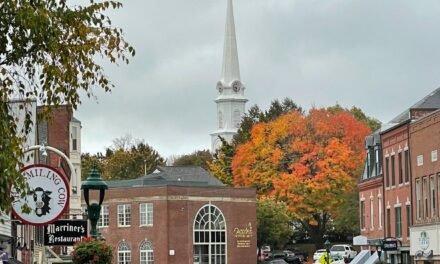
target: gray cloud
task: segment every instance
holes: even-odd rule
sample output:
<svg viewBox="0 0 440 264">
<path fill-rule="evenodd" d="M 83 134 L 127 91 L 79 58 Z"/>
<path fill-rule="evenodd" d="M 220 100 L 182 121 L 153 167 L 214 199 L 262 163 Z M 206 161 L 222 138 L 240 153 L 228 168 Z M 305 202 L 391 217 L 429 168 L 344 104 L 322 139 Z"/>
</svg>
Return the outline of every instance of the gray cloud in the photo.
<svg viewBox="0 0 440 264">
<path fill-rule="evenodd" d="M 386 122 L 406 108 L 439 86 L 440 56 L 439 50 L 440 36 L 440 1 L 379 1 L 249 0 L 234 0 L 234 10 L 242 81 L 246 84 L 246 95 L 249 100 L 248 106 L 257 104 L 263 108 L 267 107 L 271 100 L 289 97 L 305 108 L 333 105 L 337 102 L 346 107 L 358 106 L 369 115 Z M 136 49 L 136 56 L 129 65 L 107 66 L 107 73 L 117 86 L 110 95 L 97 91 L 98 101 L 84 99 L 76 115 L 82 122 L 82 147 L 85 152 L 101 151 L 111 144 L 112 139 L 130 133 L 136 138 L 142 138 L 166 157 L 170 155 L 188 153 L 198 149 L 208 149 L 210 145 L 209 133 L 215 130 L 216 121 L 214 100 L 216 96 L 215 84 L 220 79 L 226 6 L 226 1 L 182 0 L 132 0 L 124 2 L 123 8 L 110 14 L 114 24 L 124 29 L 126 37 Z"/>
</svg>

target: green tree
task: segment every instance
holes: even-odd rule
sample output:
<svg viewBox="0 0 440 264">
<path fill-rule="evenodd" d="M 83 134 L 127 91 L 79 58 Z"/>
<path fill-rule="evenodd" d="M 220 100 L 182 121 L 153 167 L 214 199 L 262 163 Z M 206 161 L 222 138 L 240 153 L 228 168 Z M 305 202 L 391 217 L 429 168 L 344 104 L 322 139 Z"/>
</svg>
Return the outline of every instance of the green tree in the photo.
<svg viewBox="0 0 440 264">
<path fill-rule="evenodd" d="M 369 117 L 359 108 L 355 106 L 349 109 L 343 107 L 338 104 L 334 105 L 336 106 L 327 107 L 327 109 L 330 113 L 343 112 L 350 112 L 353 116 L 354 118 L 368 126 L 372 131 L 375 131 L 381 127 L 381 123 L 378 119 L 370 117 Z"/>
<path fill-rule="evenodd" d="M 81 101 L 80 96 L 81 91 L 88 97 L 93 96 L 93 88 L 98 88 L 108 92 L 113 86 L 101 66 L 105 58 L 112 63 L 122 61 L 128 63 L 128 57 L 134 55 L 134 49 L 125 41 L 122 30 L 111 25 L 111 19 L 104 13 L 110 9 L 116 9 L 122 7 L 121 3 L 112 1 L 103 1 L 95 2 L 91 0 L 88 4 L 69 6 L 65 0 L 2 0 L 0 4 L 0 171 L 0 189 L 3 194 L 0 198 L 0 209 L 7 213 L 10 211 L 11 199 L 8 194 L 12 184 L 25 193 L 24 179 L 21 174 L 17 172 L 17 168 L 21 167 L 21 159 L 23 155 L 23 143 L 32 126 L 31 114 L 25 108 L 21 109 L 27 114 L 24 122 L 23 131 L 19 131 L 11 112 L 9 102 L 10 98 L 21 98 L 25 103 L 36 98 L 40 104 L 51 105 L 70 104 L 75 110 Z M 41 116 L 45 116 L 51 108 L 45 108 Z"/>
<path fill-rule="evenodd" d="M 286 203 L 276 201 L 272 198 L 261 198 L 257 200 L 257 247 L 260 248 L 264 245 L 269 245 L 273 248 L 282 248 L 289 240 L 293 232 L 290 226 L 290 222 L 291 218 L 289 214 L 289 209 Z"/>
<path fill-rule="evenodd" d="M 212 174 L 223 183 L 227 185 L 232 186 L 233 184 L 233 180 L 231 166 L 232 157 L 234 156 L 234 145 L 230 144 L 223 138 L 219 137 L 222 143 L 220 149 L 218 149 L 214 155 L 214 159 L 208 164 L 209 169 Z"/>
<path fill-rule="evenodd" d="M 271 102 L 269 109 L 263 112 L 260 109 L 257 105 L 252 106 L 248 111 L 248 112 L 243 118 L 239 128 L 236 135 L 234 136 L 233 143 L 236 146 L 240 144 L 245 143 L 249 140 L 251 134 L 251 130 L 254 125 L 261 122 L 268 122 L 273 120 L 277 118 L 282 115 L 292 111 L 298 111 L 303 112 L 302 108 L 295 103 L 290 98 L 286 98 L 281 102 L 276 99 Z"/>
<path fill-rule="evenodd" d="M 98 153 L 96 155 L 92 155 L 89 153 L 84 153 L 82 154 L 81 155 L 81 176 L 82 180 L 85 180 L 88 176 L 88 175 L 92 168 L 96 168 L 97 169 L 101 172 L 103 171 L 103 164 L 102 159 L 98 158 L 102 156 L 102 154 Z"/>
<path fill-rule="evenodd" d="M 208 163 L 212 161 L 212 156 L 209 150 L 198 150 L 200 151 L 195 151 L 191 154 L 188 154 L 180 156 L 175 159 L 173 163 L 173 166 L 199 166 L 205 169 L 208 169 Z"/>
</svg>

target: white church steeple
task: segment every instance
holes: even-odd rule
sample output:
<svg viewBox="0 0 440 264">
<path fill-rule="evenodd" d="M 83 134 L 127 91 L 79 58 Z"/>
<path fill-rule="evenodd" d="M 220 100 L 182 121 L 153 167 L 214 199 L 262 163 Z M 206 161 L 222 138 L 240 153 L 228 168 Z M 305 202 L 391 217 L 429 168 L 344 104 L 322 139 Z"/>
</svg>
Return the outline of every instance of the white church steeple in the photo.
<svg viewBox="0 0 440 264">
<path fill-rule="evenodd" d="M 217 84 L 217 89 L 219 94 L 215 101 L 217 105 L 217 130 L 211 134 L 211 150 L 213 153 L 220 147 L 221 143 L 219 136 L 225 139 L 226 141 L 231 142 L 234 135 L 236 134 L 245 110 L 245 105 L 247 100 L 244 96 L 244 92 L 245 88 L 240 78 L 239 62 L 238 55 L 233 12 L 232 0 L 227 0 L 227 8 L 226 23 L 224 45 L 223 58 L 222 73 L 220 81 Z"/>
<path fill-rule="evenodd" d="M 224 43 L 222 75 L 221 81 L 226 84 L 228 84 L 232 81 L 236 80 L 240 80 L 239 62 L 238 55 L 236 37 L 235 30 L 235 26 L 233 12 L 232 0 L 227 0 L 228 2 L 227 11 L 225 32 Z"/>
</svg>

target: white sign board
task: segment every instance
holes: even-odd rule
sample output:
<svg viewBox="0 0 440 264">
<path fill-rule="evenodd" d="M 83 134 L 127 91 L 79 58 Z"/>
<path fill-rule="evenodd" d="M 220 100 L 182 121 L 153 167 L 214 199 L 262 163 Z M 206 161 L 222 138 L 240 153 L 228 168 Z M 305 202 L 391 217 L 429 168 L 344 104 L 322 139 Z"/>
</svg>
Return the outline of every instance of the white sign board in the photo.
<svg viewBox="0 0 440 264">
<path fill-rule="evenodd" d="M 12 211 L 16 217 L 25 223 L 32 225 L 44 225 L 55 221 L 63 215 L 64 211 L 68 209 L 69 197 L 69 186 L 68 181 L 65 176 L 57 171 L 56 169 L 43 164 L 36 164 L 25 167 L 20 171 L 29 186 L 30 192 L 24 197 L 20 197 L 20 193 L 13 187 L 11 189 L 11 195 L 13 198 Z M 22 208 L 25 204 L 32 209 L 30 213 L 23 212 Z"/>
</svg>

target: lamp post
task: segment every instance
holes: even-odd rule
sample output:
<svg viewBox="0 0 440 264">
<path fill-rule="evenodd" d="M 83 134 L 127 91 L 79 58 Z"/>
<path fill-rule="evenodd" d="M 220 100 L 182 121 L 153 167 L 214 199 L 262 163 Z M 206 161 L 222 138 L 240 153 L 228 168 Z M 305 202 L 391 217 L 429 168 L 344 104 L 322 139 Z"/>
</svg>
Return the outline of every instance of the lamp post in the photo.
<svg viewBox="0 0 440 264">
<path fill-rule="evenodd" d="M 88 212 L 88 217 L 90 220 L 91 226 L 91 230 L 90 235 L 91 233 L 92 238 L 97 239 L 97 223 L 99 219 L 101 207 L 105 194 L 105 190 L 109 188 L 106 183 L 103 181 L 99 172 L 95 167 L 90 172 L 86 181 L 83 181 L 81 187 L 84 193 L 84 199 L 86 203 Z M 99 203 L 90 203 L 89 192 L 91 190 L 99 190 Z"/>
<path fill-rule="evenodd" d="M 324 244 L 326 251 L 327 254 L 326 259 L 326 263 L 329 264 L 330 264 L 330 248 L 331 244 L 329 240 L 327 239 Z"/>
<path fill-rule="evenodd" d="M 382 250 L 381 246 L 379 246 L 377 247 L 377 251 L 379 262 L 380 264 L 381 261 L 381 256 Z"/>
</svg>

